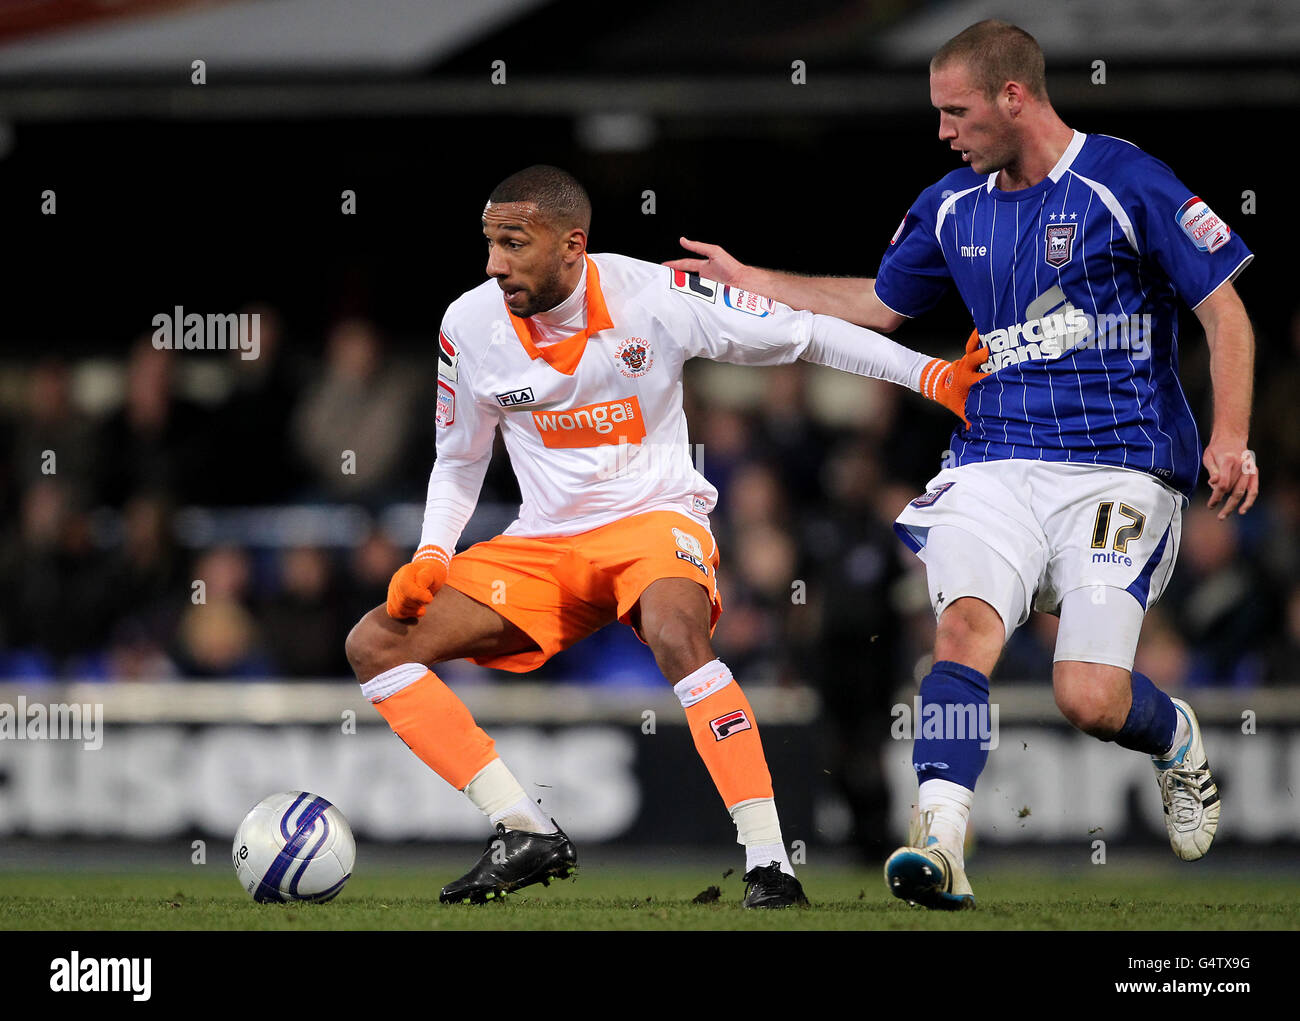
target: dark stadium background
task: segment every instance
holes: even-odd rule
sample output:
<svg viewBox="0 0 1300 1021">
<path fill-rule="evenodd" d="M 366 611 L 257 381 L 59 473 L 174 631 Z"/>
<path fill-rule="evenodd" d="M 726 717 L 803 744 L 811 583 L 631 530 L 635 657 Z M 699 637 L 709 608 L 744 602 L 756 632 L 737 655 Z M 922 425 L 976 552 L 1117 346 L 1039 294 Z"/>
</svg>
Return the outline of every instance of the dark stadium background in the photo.
<svg viewBox="0 0 1300 1021">
<path fill-rule="evenodd" d="M 432 346 L 445 304 L 484 278 L 479 212 L 493 184 L 534 161 L 561 164 L 587 183 L 595 206 L 590 248 L 659 261 L 677 256 L 679 234 L 720 243 L 747 262 L 813 273 L 872 276 L 893 230 L 918 191 L 955 166 L 929 106 L 924 59 L 900 58 L 878 40 L 943 5 L 799 4 L 662 4 L 631 19 L 582 2 L 541 4 L 484 28 L 441 57 L 397 70 L 207 67 L 208 85 L 190 85 L 188 58 L 171 69 L 9 71 L 0 55 L 0 203 L 7 267 L 0 321 L 0 510 L 7 584 L 0 600 L 1 701 L 95 691 L 122 735 L 168 725 L 190 735 L 256 723 L 273 760 L 273 728 L 302 726 L 321 763 L 348 705 L 377 742 L 385 737 L 346 672 L 341 639 L 359 611 L 382 600 L 385 571 L 410 553 L 410 530 L 383 531 L 386 507 L 421 503 L 432 457 Z M 1263 472 L 1262 500 L 1246 520 L 1188 530 L 1170 591 L 1149 631 L 1147 672 L 1204 706 L 1241 814 L 1268 823 L 1224 828 L 1228 849 L 1300 840 L 1300 814 L 1281 774 L 1300 752 L 1300 584 L 1300 415 L 1296 409 L 1300 306 L 1292 280 L 1290 123 L 1300 92 L 1287 4 L 1250 6 L 1246 43 L 1215 53 L 1213 32 L 1160 32 L 1112 57 L 1124 4 L 1084 5 L 1082 27 L 1047 38 L 1049 90 L 1070 126 L 1129 139 L 1166 162 L 1243 236 L 1257 258 L 1237 283 L 1258 335 L 1254 444 Z M 771 704 L 773 761 L 788 839 L 875 862 L 906 817 L 889 707 L 909 698 L 933 623 L 916 598 L 917 573 L 887 529 L 888 510 L 935 473 L 951 419 L 918 398 L 863 390 L 876 413 L 851 426 L 820 413 L 806 373 L 756 373 L 757 384 L 691 370 L 687 411 L 722 500 L 715 521 L 727 580 L 719 652 Z M 516 678 L 455 672 L 484 720 L 560 746 L 568 727 L 588 723 L 639 741 L 643 707 L 659 708 L 664 747 L 636 744 L 626 819 L 574 825 L 636 851 L 666 843 L 727 848 L 729 827 L 647 656 L 625 631 L 606 633 L 544 668 L 556 700 Z M 414 387 L 392 417 L 404 448 L 391 475 L 331 489 L 294 448 L 292 414 L 326 372 L 331 328 L 352 317 L 372 323 L 382 364 Z M 132 347 L 176 304 L 201 313 L 273 308 L 283 330 L 273 377 L 242 392 L 232 353 L 169 353 L 179 409 L 153 448 L 162 467 L 151 476 L 117 416 Z M 19 839 L 87 835 L 179 842 L 195 834 L 227 839 L 229 808 L 313 776 L 273 763 L 227 797 L 206 788 L 156 823 L 132 827 L 129 791 L 95 824 L 24 807 L 62 781 L 24 778 L 26 748 L 1 747 L 0 832 Z M 353 543 L 307 542 L 305 595 L 286 580 L 287 541 L 258 540 L 239 508 L 360 507 L 384 541 L 360 571 Z M 1023 628 L 1004 665 L 1004 725 L 1073 756 L 1087 743 L 1064 732 L 1050 704 L 1050 621 Z M 1028 819 L 990 796 L 976 812 L 977 833 L 996 847 L 1047 843 L 1087 859 L 1088 831 L 1071 792 L 1043 787 Z M 190 581 L 219 568 L 236 576 L 230 597 L 253 635 L 245 654 L 218 670 L 183 648 Z M 1116 840 L 1154 851 L 1163 842 L 1154 785 L 1124 767 L 1107 780 L 1121 785 Z M 952 299 L 896 336 L 908 346 L 951 357 L 970 330 L 966 312 Z M 141 494 L 157 500 L 160 562 L 140 571 L 123 539 L 124 509 Z M 477 839 L 473 817 L 388 830 L 339 799 L 365 839 Z M 33 423 L 37 379 L 80 395 L 92 365 L 102 403 L 50 423 Z M 516 494 L 503 455 L 495 461 L 472 532 L 486 538 L 509 521 Z M 1189 399 L 1208 424 L 1208 358 L 1198 323 L 1184 313 L 1182 354 Z M 47 435 L 64 444 L 52 496 L 31 459 Z M 1016 765 L 1008 729 L 1001 775 L 1031 784 L 1039 765 Z M 252 684 L 281 685 L 273 712 L 249 709 Z M 1034 6 L 1011 4 L 958 21 L 1003 13 L 1035 32 Z M 187 692 L 201 680 L 229 707 L 196 709 Z M 215 567 L 196 519 L 228 537 Z M 333 686 L 329 711 L 304 704 L 312 681 Z M 807 85 L 790 84 L 793 59 L 807 59 Z M 808 581 L 809 603 L 790 603 L 793 580 Z M 340 214 L 342 190 L 356 191 L 357 215 Z M 1259 734 L 1241 734 L 1242 711 L 1259 715 Z M 492 61 L 505 60 L 507 85 L 490 84 Z M 1106 85 L 1090 84 L 1095 59 L 1106 59 Z M 57 193 L 57 215 L 40 213 L 44 190 Z M 582 811 L 578 790 L 550 795 Z M 602 690 L 598 706 L 571 686 Z M 695 779 L 685 796 L 667 777 Z M 438 783 L 409 768 L 409 785 Z"/>
</svg>

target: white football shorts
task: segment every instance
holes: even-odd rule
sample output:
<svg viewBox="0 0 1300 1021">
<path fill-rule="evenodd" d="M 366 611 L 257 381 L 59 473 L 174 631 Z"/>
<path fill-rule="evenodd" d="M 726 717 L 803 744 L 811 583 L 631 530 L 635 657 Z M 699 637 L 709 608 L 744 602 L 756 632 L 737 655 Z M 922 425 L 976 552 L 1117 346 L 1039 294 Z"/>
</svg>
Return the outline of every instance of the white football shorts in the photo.
<svg viewBox="0 0 1300 1021">
<path fill-rule="evenodd" d="M 926 565 L 931 602 L 937 616 L 958 597 L 974 596 L 988 603 L 1001 615 L 1007 639 L 1034 609 L 1061 616 L 1055 659 L 1104 663 L 1131 670 L 1144 613 L 1157 601 L 1172 573 L 1179 545 L 1184 496 L 1151 476 L 1129 469 L 1024 459 L 1004 459 L 944 469 L 927 484 L 927 493 L 908 504 L 895 523 L 895 531 Z"/>
</svg>

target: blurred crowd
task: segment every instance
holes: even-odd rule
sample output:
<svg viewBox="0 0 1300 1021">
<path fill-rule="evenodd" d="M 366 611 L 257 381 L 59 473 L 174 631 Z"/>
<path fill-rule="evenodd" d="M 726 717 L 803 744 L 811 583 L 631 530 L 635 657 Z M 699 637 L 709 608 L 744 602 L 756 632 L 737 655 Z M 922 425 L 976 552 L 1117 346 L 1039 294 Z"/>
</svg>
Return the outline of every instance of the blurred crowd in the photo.
<svg viewBox="0 0 1300 1021">
<path fill-rule="evenodd" d="M 343 640 L 357 618 L 382 601 L 390 574 L 411 555 L 414 537 L 386 531 L 384 510 L 396 504 L 421 505 L 432 460 L 436 364 L 430 344 L 390 338 L 364 318 L 340 321 L 321 340 L 295 338 L 273 308 L 262 306 L 260 355 L 247 360 L 229 352 L 159 351 L 145 335 L 118 356 L 0 361 L 0 509 L 5 525 L 0 553 L 0 679 L 350 678 Z M 861 720 L 924 672 L 934 625 L 919 564 L 893 536 L 891 520 L 937 470 L 952 422 L 947 413 L 893 387 L 802 365 L 760 370 L 691 363 L 687 371 L 687 410 L 700 467 L 721 492 L 713 523 L 721 551 L 724 610 L 715 645 L 738 677 L 752 683 L 813 682 L 822 690 L 830 719 Z M 1298 311 L 1287 338 L 1261 337 L 1253 443 L 1263 472 L 1262 498 L 1250 515 L 1223 522 L 1205 508 L 1205 486 L 1185 513 L 1181 552 L 1170 587 L 1147 621 L 1137 665 L 1164 687 L 1271 684 L 1296 680 L 1300 654 L 1300 336 Z M 325 507 L 355 505 L 370 524 L 345 542 L 297 544 L 292 532 L 221 531 L 212 541 L 177 526 L 188 508 Z M 539 675 L 593 683 L 661 683 L 652 659 L 627 628 L 615 626 L 551 661 Z M 1004 679 L 1045 681 L 1050 675 L 1055 619 L 1037 614 L 1013 638 L 999 672 Z M 503 450 L 497 449 L 468 538 L 487 538 L 509 518 L 520 497 Z M 1184 378 L 1204 428 L 1211 402 L 1205 344 L 1193 333 L 1183 346 Z M 910 335 L 904 341 L 942 354 L 942 346 Z M 449 666 L 446 677 L 475 677 L 475 668 Z"/>
</svg>

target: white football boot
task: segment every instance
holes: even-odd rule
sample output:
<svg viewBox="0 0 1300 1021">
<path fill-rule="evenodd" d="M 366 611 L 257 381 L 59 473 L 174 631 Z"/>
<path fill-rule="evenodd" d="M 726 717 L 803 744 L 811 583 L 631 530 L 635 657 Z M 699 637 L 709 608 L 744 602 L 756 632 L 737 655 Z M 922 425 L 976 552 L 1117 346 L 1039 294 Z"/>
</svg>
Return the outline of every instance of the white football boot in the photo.
<svg viewBox="0 0 1300 1021">
<path fill-rule="evenodd" d="M 975 907 L 975 900 L 961 863 L 951 852 L 940 847 L 937 838 L 930 836 L 931 811 L 916 815 L 909 827 L 908 845 L 898 849 L 889 856 L 884 867 L 885 882 L 892 894 L 913 904 L 936 910 L 961 910 Z"/>
<path fill-rule="evenodd" d="M 1211 775 L 1203 746 L 1201 730 L 1195 713 L 1184 700 L 1173 698 L 1174 707 L 1187 719 L 1190 729 L 1190 738 L 1170 759 L 1162 760 L 1152 756 L 1163 803 L 1165 823 L 1173 850 L 1182 860 L 1193 861 L 1202 857 L 1210 847 L 1217 830 L 1221 806 L 1217 787 Z"/>
</svg>

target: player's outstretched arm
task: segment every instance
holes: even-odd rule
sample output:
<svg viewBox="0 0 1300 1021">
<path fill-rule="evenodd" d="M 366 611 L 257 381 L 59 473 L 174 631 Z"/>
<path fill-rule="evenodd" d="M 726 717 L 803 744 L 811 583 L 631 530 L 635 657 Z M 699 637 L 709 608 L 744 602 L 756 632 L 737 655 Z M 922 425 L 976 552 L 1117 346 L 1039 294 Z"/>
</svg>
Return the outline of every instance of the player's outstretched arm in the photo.
<svg viewBox="0 0 1300 1021">
<path fill-rule="evenodd" d="M 972 386 L 987 375 L 979 367 L 989 358 L 989 349 L 980 345 L 978 331 L 973 331 L 966 344 L 966 351 L 962 358 L 951 362 L 914 351 L 868 329 L 859 328 L 832 317 L 815 314 L 809 343 L 800 357 L 805 360 L 865 376 L 887 380 L 909 388 L 941 404 L 962 419 L 968 429 L 971 425 L 965 414 L 966 401 Z"/>
<path fill-rule="evenodd" d="M 1253 392 L 1254 338 L 1248 315 L 1232 283 L 1228 280 L 1197 305 L 1194 311 L 1205 329 L 1211 356 L 1210 369 L 1214 408 L 1212 433 L 1203 458 L 1212 491 L 1208 504 L 1211 509 L 1223 504 L 1218 517 L 1222 521 L 1236 508 L 1239 514 L 1245 514 L 1255 502 L 1259 488 L 1258 468 L 1247 444 Z"/>
<path fill-rule="evenodd" d="M 675 291 L 670 308 L 681 315 L 679 335 L 687 358 L 700 357 L 743 365 L 786 365 L 798 359 L 910 388 L 950 409 L 970 427 L 965 415 L 966 400 L 971 388 L 987 374 L 979 369 L 989 356 L 988 348 L 981 347 L 977 330 L 971 333 L 964 356 L 953 363 L 914 351 L 871 329 L 861 327 L 835 317 L 798 310 L 764 296 L 747 312 L 723 302 L 703 302 Z"/>
<path fill-rule="evenodd" d="M 972 427 L 965 410 L 971 387 L 990 373 L 981 370 L 981 366 L 988 360 L 991 351 L 982 345 L 976 328 L 967 340 L 963 357 L 951 362 L 936 358 L 931 359 L 922 369 L 919 389 L 922 395 L 941 404 L 960 418 L 968 430 Z"/>
<path fill-rule="evenodd" d="M 755 267 L 741 263 L 720 246 L 694 241 L 682 236 L 679 243 L 700 258 L 681 258 L 663 263 L 667 267 L 685 272 L 693 272 L 710 279 L 774 299 L 792 308 L 832 316 L 860 326 L 888 333 L 903 323 L 907 318 L 886 307 L 875 295 L 873 278 L 810 277 Z"/>
</svg>

